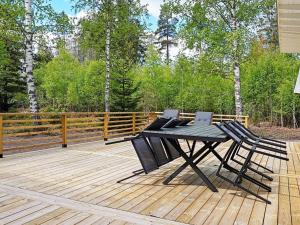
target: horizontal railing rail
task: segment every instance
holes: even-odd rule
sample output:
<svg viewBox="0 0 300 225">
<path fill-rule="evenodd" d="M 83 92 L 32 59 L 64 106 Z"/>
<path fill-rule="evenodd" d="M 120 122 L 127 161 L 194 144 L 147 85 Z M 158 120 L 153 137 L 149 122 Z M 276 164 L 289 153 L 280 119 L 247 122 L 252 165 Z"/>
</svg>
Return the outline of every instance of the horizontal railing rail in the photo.
<svg viewBox="0 0 300 225">
<path fill-rule="evenodd" d="M 0 155 L 2 158 L 4 152 L 16 152 L 54 147 L 60 146 L 65 147 L 71 144 L 110 139 L 111 138 L 134 135 L 138 133 L 142 130 L 152 121 L 162 113 L 160 112 L 74 112 L 66 113 L 0 113 Z M 248 116 L 238 117 L 234 115 L 223 115 L 215 114 L 213 118 L 214 123 L 225 121 L 238 119 L 248 127 Z M 194 118 L 195 113 L 181 113 L 180 118 Z"/>
</svg>

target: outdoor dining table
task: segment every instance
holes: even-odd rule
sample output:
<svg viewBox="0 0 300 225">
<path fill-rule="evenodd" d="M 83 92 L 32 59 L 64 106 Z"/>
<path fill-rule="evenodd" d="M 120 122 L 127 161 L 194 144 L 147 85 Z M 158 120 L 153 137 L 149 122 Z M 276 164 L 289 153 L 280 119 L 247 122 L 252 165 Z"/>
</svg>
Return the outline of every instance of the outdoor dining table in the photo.
<svg viewBox="0 0 300 225">
<path fill-rule="evenodd" d="M 216 150 L 217 147 L 222 143 L 227 142 L 230 138 L 222 131 L 214 125 L 189 125 L 187 126 L 171 128 L 163 128 L 159 130 L 145 130 L 140 134 L 146 137 L 158 137 L 162 139 L 176 140 L 177 141 L 170 141 L 170 144 L 177 150 L 180 155 L 185 161 L 181 166 L 164 181 L 164 184 L 167 184 L 174 178 L 182 171 L 187 167 L 190 166 L 213 192 L 219 192 L 215 186 L 205 174 L 201 170 L 197 165 L 208 155 L 212 152 L 218 160 L 222 161 L 222 158 Z M 188 144 L 189 152 L 185 152 L 181 147 L 177 140 L 186 140 Z M 199 150 L 195 150 L 196 146 L 196 142 L 201 142 L 204 144 Z M 192 140 L 192 144 L 188 143 Z"/>
</svg>

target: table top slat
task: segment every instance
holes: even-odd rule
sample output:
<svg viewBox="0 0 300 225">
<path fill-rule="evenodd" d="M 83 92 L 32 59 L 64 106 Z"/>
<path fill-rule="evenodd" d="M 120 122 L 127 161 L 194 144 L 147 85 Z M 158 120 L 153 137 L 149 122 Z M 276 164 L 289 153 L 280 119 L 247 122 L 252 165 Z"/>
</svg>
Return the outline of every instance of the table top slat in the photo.
<svg viewBox="0 0 300 225">
<path fill-rule="evenodd" d="M 179 127 L 173 128 L 165 128 L 158 130 L 144 130 L 143 133 L 146 136 L 154 136 L 164 138 L 169 138 L 182 139 L 191 140 L 208 141 L 226 142 L 229 139 L 227 135 L 217 127 L 214 125 L 210 125 L 206 126 L 204 125 L 198 126 L 194 125 L 190 125 L 190 126 Z"/>
</svg>

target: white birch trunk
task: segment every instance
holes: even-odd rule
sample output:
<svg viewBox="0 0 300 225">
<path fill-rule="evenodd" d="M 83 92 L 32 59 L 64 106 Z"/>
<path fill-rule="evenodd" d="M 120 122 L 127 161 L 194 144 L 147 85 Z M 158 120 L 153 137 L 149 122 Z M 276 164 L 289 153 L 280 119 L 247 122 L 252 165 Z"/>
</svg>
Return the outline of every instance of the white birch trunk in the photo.
<svg viewBox="0 0 300 225">
<path fill-rule="evenodd" d="M 110 50 L 111 32 L 110 24 L 108 21 L 106 31 L 106 43 L 105 47 L 106 63 L 106 72 L 105 89 L 105 112 L 109 112 L 110 110 Z"/>
<path fill-rule="evenodd" d="M 293 101 L 293 107 L 292 111 L 293 119 L 293 126 L 295 130 L 297 128 L 297 124 L 296 113 L 295 101 Z"/>
<path fill-rule="evenodd" d="M 240 71 L 240 64 L 238 58 L 238 41 L 236 40 L 234 40 L 233 45 L 234 57 L 233 68 L 234 76 L 234 80 L 235 84 L 234 85 L 235 97 L 235 101 L 236 115 L 238 116 L 242 116 L 243 112 L 242 102 L 241 97 L 241 90 Z M 237 28 L 237 21 L 235 17 L 232 20 L 232 31 L 235 32 L 236 32 Z M 234 14 L 235 12 L 235 7 L 234 9 Z"/>
<path fill-rule="evenodd" d="M 243 111 L 242 107 L 241 94 L 241 90 L 240 73 L 240 66 L 238 62 L 235 62 L 234 65 L 234 78 L 235 86 L 234 84 L 235 90 L 235 99 L 236 115 L 241 116 L 242 116 Z"/>
<path fill-rule="evenodd" d="M 25 43 L 26 47 L 25 52 L 25 63 L 26 67 L 25 71 L 26 75 L 27 89 L 30 107 L 30 111 L 34 113 L 38 112 L 39 111 L 36 93 L 36 89 L 33 76 L 33 41 L 32 20 L 32 0 L 25 0 L 25 33 L 26 31 L 25 38 Z"/>
</svg>

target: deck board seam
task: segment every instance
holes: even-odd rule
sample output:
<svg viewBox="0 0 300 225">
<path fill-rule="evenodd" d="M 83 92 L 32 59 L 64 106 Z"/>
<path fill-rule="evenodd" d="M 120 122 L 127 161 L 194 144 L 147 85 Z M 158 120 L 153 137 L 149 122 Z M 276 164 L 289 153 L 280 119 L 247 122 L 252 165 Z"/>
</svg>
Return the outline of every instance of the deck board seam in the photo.
<svg viewBox="0 0 300 225">
<path fill-rule="evenodd" d="M 39 201 L 50 204 L 56 205 L 67 208 L 77 210 L 79 211 L 102 216 L 111 217 L 117 219 L 123 220 L 134 223 L 149 224 L 163 224 L 180 225 L 184 225 L 184 223 L 181 223 L 164 219 L 143 215 L 138 214 L 130 212 L 123 211 L 118 209 L 114 209 L 97 205 L 94 205 L 60 197 L 45 194 L 10 186 L 0 183 L 0 190 L 3 192 Z"/>
</svg>

